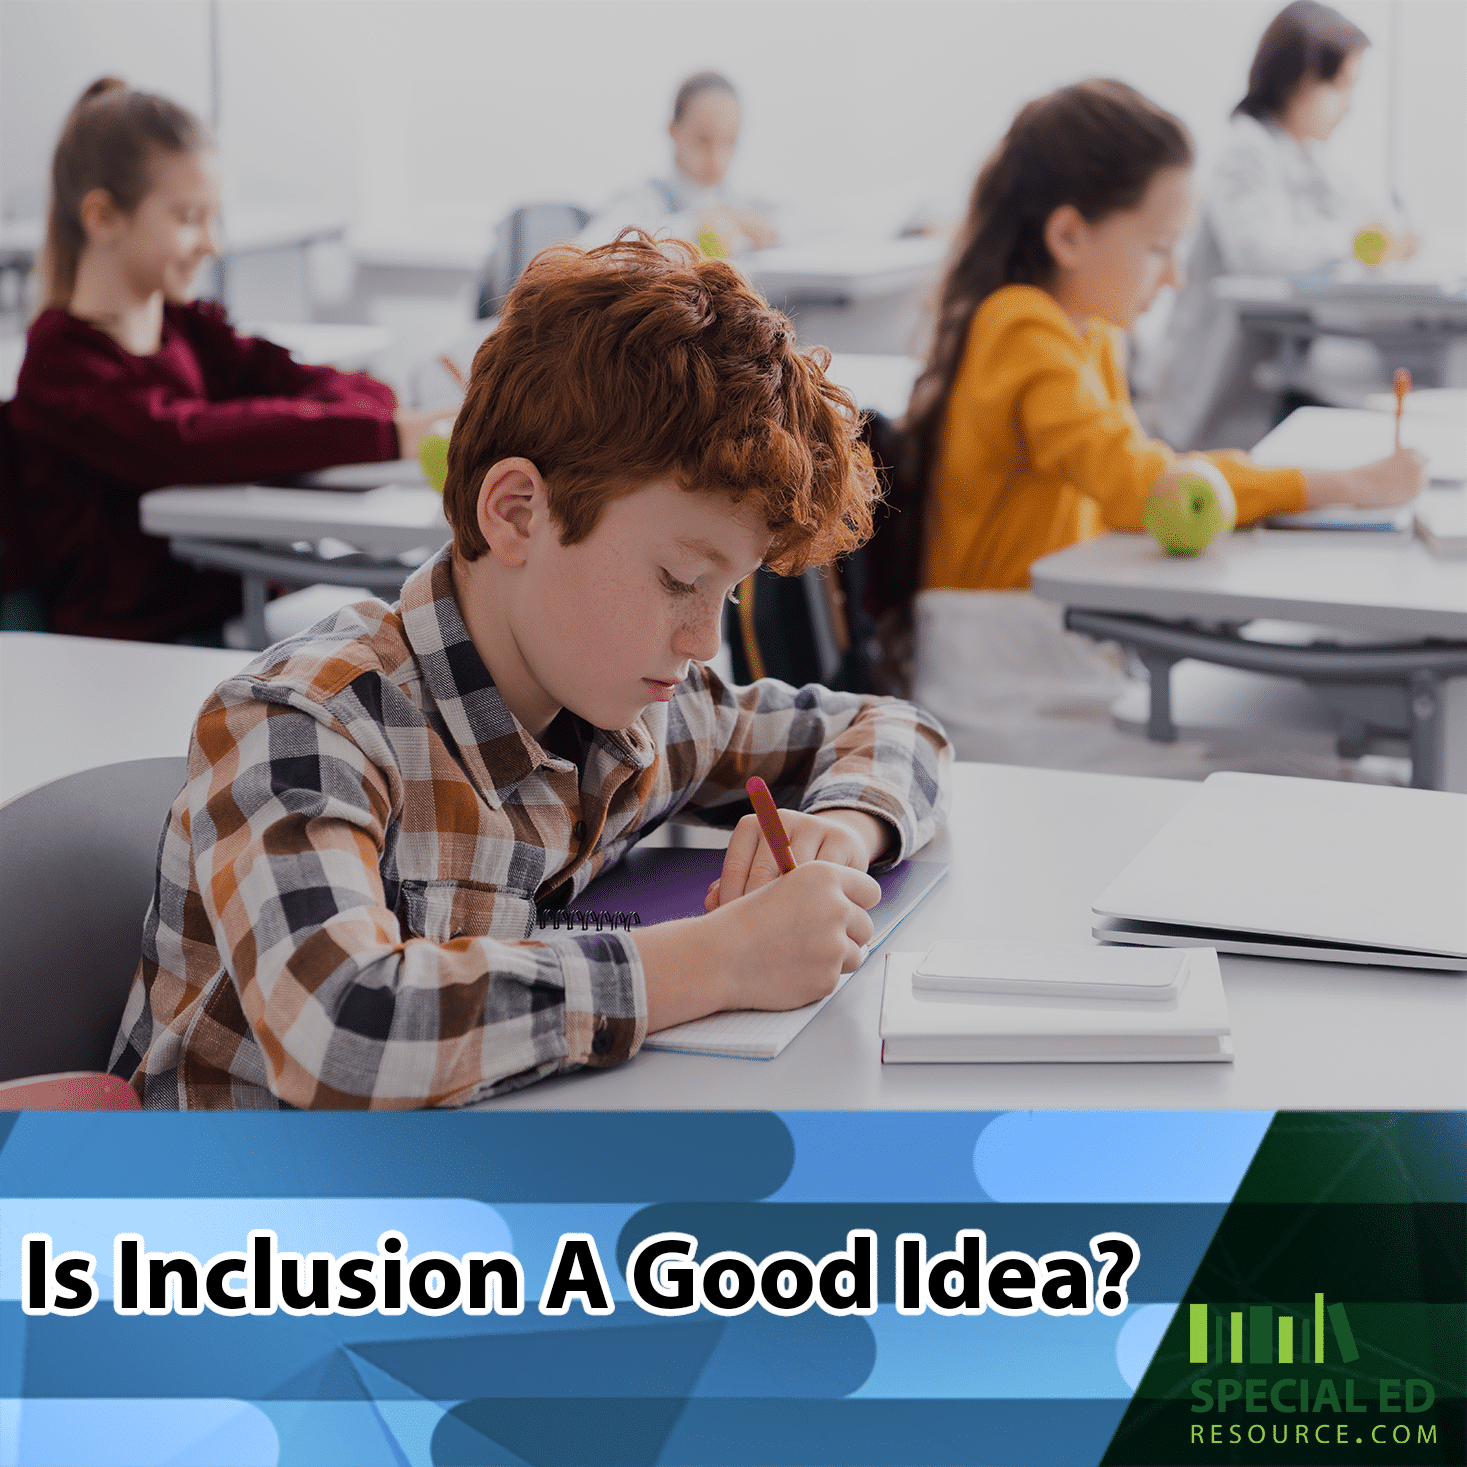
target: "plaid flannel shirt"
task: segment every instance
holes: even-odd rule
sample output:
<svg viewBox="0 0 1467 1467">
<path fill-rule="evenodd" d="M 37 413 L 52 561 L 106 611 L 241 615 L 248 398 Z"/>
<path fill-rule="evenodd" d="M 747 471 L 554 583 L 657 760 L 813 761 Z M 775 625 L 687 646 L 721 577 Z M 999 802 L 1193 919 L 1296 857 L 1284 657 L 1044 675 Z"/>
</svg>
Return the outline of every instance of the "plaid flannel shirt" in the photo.
<svg viewBox="0 0 1467 1467">
<path fill-rule="evenodd" d="M 584 750 L 579 763 L 548 753 L 510 714 L 470 640 L 455 602 L 446 550 L 407 580 L 398 607 L 367 601 L 264 653 L 206 701 L 193 732 L 186 784 L 169 813 L 139 964 L 110 1066 L 137 1087 L 146 1107 L 411 1107 L 464 1104 L 572 1067 L 615 1065 L 634 1053 L 647 1033 L 644 976 L 636 944 L 626 933 L 598 931 L 534 938 L 537 905 L 568 899 L 671 814 L 741 801 L 747 775 L 763 774 L 779 802 L 806 810 L 861 809 L 888 821 L 900 837 L 885 865 L 904 857 L 933 834 L 946 810 L 949 748 L 938 724 L 908 704 L 768 681 L 731 688 L 697 663 L 672 697 L 620 731 L 577 723 Z"/>
</svg>

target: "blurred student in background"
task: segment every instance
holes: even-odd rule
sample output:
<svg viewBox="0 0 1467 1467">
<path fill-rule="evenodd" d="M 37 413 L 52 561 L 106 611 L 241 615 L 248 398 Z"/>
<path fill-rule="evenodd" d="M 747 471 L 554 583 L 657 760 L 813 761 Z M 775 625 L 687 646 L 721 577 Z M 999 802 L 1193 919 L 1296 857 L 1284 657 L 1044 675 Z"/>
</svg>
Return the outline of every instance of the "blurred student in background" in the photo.
<svg viewBox="0 0 1467 1467">
<path fill-rule="evenodd" d="M 20 481 L 5 508 L 7 587 L 15 589 L 15 552 L 22 543 L 31 581 L 53 632 L 124 638 L 211 640 L 241 605 L 237 578 L 190 568 L 170 558 L 166 541 L 142 533 L 137 500 L 145 490 L 170 484 L 232 482 L 415 454 L 436 413 L 399 411 L 391 388 L 367 375 L 299 365 L 278 345 L 236 335 L 218 304 L 196 300 L 201 269 L 218 251 L 219 184 L 212 142 L 198 118 L 169 100 L 106 78 L 88 87 L 65 123 L 55 151 L 43 269 L 43 308 L 32 324 L 10 416 L 20 455 Z"/>
<path fill-rule="evenodd" d="M 739 102 L 733 83 L 716 71 L 704 71 L 688 77 L 677 90 L 668 131 L 674 148 L 671 173 L 628 189 L 610 199 L 576 239 L 585 248 L 608 242 L 629 225 L 699 244 L 709 253 L 740 254 L 775 244 L 777 236 L 769 205 L 730 188 L 726 178 L 736 150 L 741 118 Z"/>
<path fill-rule="evenodd" d="M 1417 241 L 1388 219 L 1388 211 L 1360 196 L 1323 148 L 1350 109 L 1368 37 L 1337 11 L 1314 0 L 1296 0 L 1277 15 L 1264 32 L 1249 73 L 1247 93 L 1234 110 L 1230 134 L 1205 191 L 1200 228 L 1187 263 L 1188 283 L 1178 296 L 1162 348 L 1143 374 L 1153 386 L 1144 411 L 1150 425 L 1177 448 L 1248 446 L 1276 419 L 1277 395 L 1254 385 L 1253 369 L 1276 350 L 1272 339 L 1240 330 L 1233 310 L 1214 295 L 1214 281 L 1223 274 L 1290 276 L 1314 271 L 1350 257 L 1357 232 L 1373 226 L 1391 237 L 1388 259 L 1413 254 Z"/>
<path fill-rule="evenodd" d="M 1059 611 L 1027 591 L 1032 561 L 1110 528 L 1140 531 L 1148 493 L 1179 465 L 1172 448 L 1145 435 L 1131 405 L 1124 367 L 1124 334 L 1165 285 L 1183 282 L 1177 251 L 1192 214 L 1192 146 L 1183 124 L 1122 82 L 1090 79 L 1025 105 L 981 171 L 939 295 L 933 347 L 905 418 L 902 475 L 925 494 L 924 594 L 917 599 L 915 700 L 941 717 L 962 758 L 1122 771 L 1166 753 L 1111 731 L 1107 707 L 1123 686 L 1119 666 L 1087 639 L 1062 631 Z M 1422 456 L 1405 450 L 1349 472 L 1258 467 L 1240 452 L 1208 455 L 1232 488 L 1241 522 L 1321 504 L 1401 504 L 1421 489 Z"/>
</svg>

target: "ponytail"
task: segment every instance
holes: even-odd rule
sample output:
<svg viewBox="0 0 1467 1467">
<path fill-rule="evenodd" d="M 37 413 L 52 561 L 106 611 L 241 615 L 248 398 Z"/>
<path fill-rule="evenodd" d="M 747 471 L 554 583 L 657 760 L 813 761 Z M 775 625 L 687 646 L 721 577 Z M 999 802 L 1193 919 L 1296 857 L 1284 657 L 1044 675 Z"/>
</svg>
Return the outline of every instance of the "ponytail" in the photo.
<svg viewBox="0 0 1467 1467">
<path fill-rule="evenodd" d="M 92 189 L 104 188 L 124 214 L 133 212 L 150 189 L 152 165 L 157 153 L 188 153 L 210 145 L 208 131 L 193 113 L 162 96 L 133 90 L 118 77 L 104 77 L 91 84 L 81 95 L 64 124 L 53 157 L 46 235 L 41 254 L 41 307 L 67 307 L 74 291 L 78 266 L 87 239 L 81 218 L 81 202 Z"/>
<path fill-rule="evenodd" d="M 1044 227 L 1054 210 L 1069 203 L 1090 223 L 1139 204 L 1156 172 L 1168 166 L 1191 166 L 1194 153 L 1185 125 L 1130 87 L 1115 80 L 1091 79 L 1061 89 L 1024 106 L 977 176 L 966 219 L 956 238 L 938 300 L 933 341 L 927 364 L 915 385 L 903 427 L 897 473 L 920 504 L 934 470 L 947 403 L 962 360 L 972 318 L 985 299 L 1006 284 L 1021 283 L 1048 289 L 1056 266 L 1044 239 Z"/>
</svg>

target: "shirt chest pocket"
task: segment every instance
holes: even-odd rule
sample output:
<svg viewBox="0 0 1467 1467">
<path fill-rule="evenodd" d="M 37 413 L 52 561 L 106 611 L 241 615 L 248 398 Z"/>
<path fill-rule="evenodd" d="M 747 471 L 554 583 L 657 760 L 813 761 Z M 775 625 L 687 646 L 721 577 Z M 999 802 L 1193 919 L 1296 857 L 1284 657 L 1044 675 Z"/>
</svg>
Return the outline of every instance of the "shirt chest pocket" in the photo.
<svg viewBox="0 0 1467 1467">
<path fill-rule="evenodd" d="M 491 937 L 501 940 L 520 940 L 526 936 L 533 919 L 534 905 L 526 898 L 494 886 L 467 881 L 437 880 L 405 880 L 401 885 L 396 912 L 405 937 L 414 936 L 444 942 L 457 938 Z"/>
</svg>

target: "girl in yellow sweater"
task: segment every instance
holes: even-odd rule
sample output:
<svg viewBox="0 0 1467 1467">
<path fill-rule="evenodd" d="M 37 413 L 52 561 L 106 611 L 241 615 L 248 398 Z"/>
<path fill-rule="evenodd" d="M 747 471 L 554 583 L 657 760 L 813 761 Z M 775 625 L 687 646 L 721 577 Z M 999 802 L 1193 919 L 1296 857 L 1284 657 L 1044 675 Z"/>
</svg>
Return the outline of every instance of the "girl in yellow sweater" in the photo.
<svg viewBox="0 0 1467 1467">
<path fill-rule="evenodd" d="M 1089 79 L 1024 106 L 982 170 L 941 291 L 932 355 L 915 388 L 905 425 L 905 472 L 927 492 L 922 583 L 930 593 L 919 600 L 916 694 L 956 728 L 960 755 L 1017 762 L 1076 764 L 1073 750 L 1049 756 L 1032 728 L 993 731 L 993 705 L 1041 716 L 1058 700 L 1069 720 L 1118 690 L 1118 671 L 1090 643 L 1061 632 L 1057 612 L 1026 593 L 1031 561 L 1108 529 L 1141 530 L 1147 492 L 1180 463 L 1170 447 L 1145 435 L 1132 408 L 1125 375 L 1123 334 L 1163 288 L 1184 279 L 1177 251 L 1193 214 L 1192 146 L 1182 123 L 1121 82 Z M 1409 449 L 1349 471 L 1265 469 L 1235 451 L 1207 455 L 1228 478 L 1241 522 L 1330 503 L 1377 506 L 1405 503 L 1424 486 L 1424 460 Z M 941 588 L 1010 593 L 1001 597 L 935 599 Z M 963 738 L 964 705 L 977 710 L 974 739 Z"/>
</svg>

